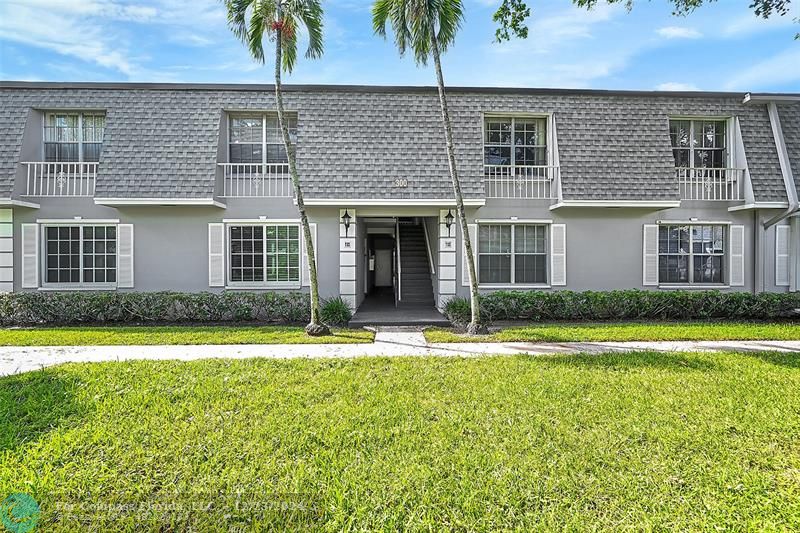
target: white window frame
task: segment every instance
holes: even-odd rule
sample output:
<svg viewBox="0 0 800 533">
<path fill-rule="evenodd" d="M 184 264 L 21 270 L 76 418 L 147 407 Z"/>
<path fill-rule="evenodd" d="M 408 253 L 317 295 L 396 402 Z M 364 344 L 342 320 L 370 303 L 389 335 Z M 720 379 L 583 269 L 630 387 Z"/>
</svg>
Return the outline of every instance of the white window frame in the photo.
<svg viewBox="0 0 800 533">
<path fill-rule="evenodd" d="M 40 254 L 39 267 L 41 271 L 40 289 L 63 290 L 116 290 L 118 286 L 119 276 L 119 224 L 100 221 L 88 221 L 84 222 L 48 222 L 40 223 Z M 75 283 L 53 282 L 47 282 L 47 229 L 53 227 L 79 227 L 79 270 L 81 281 Z M 116 247 L 115 282 L 83 282 L 84 259 L 83 244 L 84 240 L 83 231 L 84 227 L 114 227 Z"/>
<path fill-rule="evenodd" d="M 481 145 L 483 166 L 499 166 L 506 167 L 511 169 L 511 175 L 515 174 L 517 166 L 515 163 L 515 151 L 514 136 L 516 120 L 525 120 L 544 119 L 546 128 L 545 137 L 546 147 L 545 145 L 546 161 L 544 167 L 552 166 L 554 157 L 553 154 L 553 117 L 552 113 L 518 113 L 488 112 L 483 114 L 481 124 Z M 486 122 L 493 119 L 497 120 L 504 119 L 511 119 L 511 142 L 510 165 L 490 165 L 486 163 L 485 156 L 487 147 L 497 146 L 501 147 L 506 145 L 499 145 L 487 143 L 487 135 Z M 530 145 L 519 145 L 522 146 L 532 146 Z"/>
<path fill-rule="evenodd" d="M 225 222 L 226 264 L 226 287 L 241 289 L 300 289 L 302 285 L 303 273 L 303 234 L 301 225 L 295 222 L 261 221 L 257 222 L 245 221 L 241 222 Z M 298 227 L 298 262 L 299 266 L 298 273 L 298 280 L 282 282 L 267 281 L 267 258 L 266 235 L 268 226 Z M 232 272 L 231 229 L 235 227 L 247 227 L 263 227 L 263 240 L 264 244 L 262 248 L 264 281 L 232 281 Z"/>
<path fill-rule="evenodd" d="M 734 135 L 735 131 L 733 118 L 729 116 L 670 116 L 668 119 L 668 132 L 673 121 L 688 121 L 690 124 L 690 144 L 688 148 L 673 147 L 670 138 L 670 147 L 671 151 L 678 150 L 689 150 L 689 166 L 685 167 L 681 167 L 677 166 L 677 161 L 675 168 L 701 169 L 706 168 L 716 168 L 718 167 L 699 167 L 695 166 L 694 151 L 699 150 L 692 145 L 692 141 L 695 137 L 695 122 L 725 122 L 725 131 L 724 166 L 719 168 L 733 168 L 734 144 Z"/>
<path fill-rule="evenodd" d="M 42 134 L 41 160 L 46 162 L 46 144 L 73 144 L 63 142 L 61 143 L 48 141 L 48 124 L 51 117 L 58 116 L 77 116 L 77 139 L 74 144 L 78 145 L 78 160 L 73 163 L 84 162 L 84 144 L 100 144 L 100 150 L 102 153 L 103 142 L 85 142 L 83 136 L 83 124 L 84 116 L 102 116 L 107 120 L 105 111 L 95 111 L 87 110 L 83 111 L 67 110 L 50 110 L 43 113 Z M 103 129 L 105 132 L 106 124 Z"/>
<path fill-rule="evenodd" d="M 476 250 L 475 255 L 475 259 L 476 275 L 478 276 L 479 288 L 493 289 L 512 288 L 551 288 L 551 260 L 552 254 L 551 231 L 552 222 L 548 221 L 487 221 L 477 221 L 476 242 L 473 244 Z M 511 226 L 511 245 L 510 282 L 504 283 L 482 283 L 480 280 L 480 230 L 481 226 Z M 545 228 L 545 259 L 546 279 L 546 283 L 517 283 L 515 280 L 515 226 L 541 226 Z M 508 255 L 506 254 L 491 254 L 494 255 Z"/>
<path fill-rule="evenodd" d="M 253 118 L 259 118 L 261 121 L 261 140 L 262 158 L 261 162 L 245 163 L 236 163 L 239 164 L 257 164 L 288 165 L 288 153 L 286 162 L 278 162 L 268 163 L 267 158 L 267 147 L 272 145 L 277 146 L 284 146 L 283 141 L 277 143 L 267 142 L 267 118 L 274 118 L 277 120 L 277 113 L 263 112 L 256 112 L 250 113 L 242 111 L 229 113 L 227 123 L 227 154 L 228 162 L 231 162 L 231 147 L 235 144 L 247 144 L 249 145 L 258 144 L 257 142 L 235 143 L 231 141 L 231 135 L 232 123 L 234 119 Z M 297 116 L 290 113 L 287 120 L 295 120 L 295 139 L 291 140 L 291 127 L 289 127 L 291 144 L 296 145 L 297 125 Z"/>
<path fill-rule="evenodd" d="M 664 221 L 657 224 L 659 231 L 657 235 L 657 257 L 656 270 L 658 278 L 658 287 L 663 288 L 730 288 L 730 263 L 731 233 L 730 228 L 731 224 L 727 222 L 711 222 L 693 221 L 689 222 L 675 221 Z M 693 253 L 693 237 L 691 228 L 688 233 L 689 241 L 689 253 L 685 254 L 675 253 L 662 253 L 660 247 L 660 227 L 684 227 L 696 226 L 721 226 L 723 230 L 723 240 L 724 248 L 722 256 L 723 281 L 720 283 L 698 282 L 693 281 L 694 273 L 694 255 L 706 255 L 719 256 L 720 254 Z M 667 282 L 661 280 L 660 259 L 662 255 L 685 255 L 688 259 L 688 265 L 689 281 Z"/>
</svg>

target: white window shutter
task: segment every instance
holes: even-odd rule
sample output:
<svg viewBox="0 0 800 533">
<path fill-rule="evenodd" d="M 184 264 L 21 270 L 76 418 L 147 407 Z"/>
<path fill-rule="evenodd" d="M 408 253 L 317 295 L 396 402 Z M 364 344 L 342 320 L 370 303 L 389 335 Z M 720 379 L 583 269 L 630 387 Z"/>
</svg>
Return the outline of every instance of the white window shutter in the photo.
<svg viewBox="0 0 800 533">
<path fill-rule="evenodd" d="M 306 247 L 305 244 L 304 233 L 300 227 L 301 241 L 302 263 L 303 264 L 302 271 L 302 286 L 310 286 L 310 265 Z M 314 250 L 315 262 L 317 265 L 319 264 L 317 242 L 317 223 L 309 223 L 309 227 L 312 238 L 312 245 Z"/>
<path fill-rule="evenodd" d="M 39 288 L 39 224 L 21 224 L 22 250 L 22 288 Z"/>
<path fill-rule="evenodd" d="M 744 286 L 745 282 L 744 270 L 745 265 L 744 260 L 744 250 L 745 228 L 743 225 L 730 225 L 730 286 Z"/>
<path fill-rule="evenodd" d="M 658 239 L 659 225 L 645 224 L 643 235 L 643 286 L 658 286 Z"/>
<path fill-rule="evenodd" d="M 551 224 L 551 286 L 564 286 L 567 284 L 566 259 L 566 224 Z"/>
<path fill-rule="evenodd" d="M 132 224 L 118 224 L 117 229 L 118 240 L 117 249 L 117 284 L 118 288 L 134 288 L 134 236 Z"/>
<path fill-rule="evenodd" d="M 786 225 L 776 226 L 775 235 L 775 282 L 776 286 L 790 286 L 789 271 L 789 253 L 790 231 L 790 226 Z"/>
<path fill-rule="evenodd" d="M 477 269 L 478 269 L 477 261 L 478 253 L 478 224 L 468 224 L 468 231 L 473 253 L 473 258 L 475 262 L 476 276 L 478 275 Z M 466 251 L 466 245 L 464 239 L 462 239 L 462 286 L 469 286 L 470 283 Z"/>
<path fill-rule="evenodd" d="M 209 269 L 209 287 L 224 287 L 225 283 L 225 225 L 222 223 L 208 223 Z"/>
</svg>

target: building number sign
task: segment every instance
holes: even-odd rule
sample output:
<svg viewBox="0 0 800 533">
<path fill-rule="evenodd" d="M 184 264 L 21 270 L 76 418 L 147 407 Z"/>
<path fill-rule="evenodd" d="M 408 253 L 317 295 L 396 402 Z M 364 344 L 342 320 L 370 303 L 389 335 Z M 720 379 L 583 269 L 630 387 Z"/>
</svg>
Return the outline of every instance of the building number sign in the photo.
<svg viewBox="0 0 800 533">
<path fill-rule="evenodd" d="M 407 188 L 408 186 L 408 179 L 404 178 L 398 178 L 394 179 L 394 187 L 401 188 Z"/>
</svg>

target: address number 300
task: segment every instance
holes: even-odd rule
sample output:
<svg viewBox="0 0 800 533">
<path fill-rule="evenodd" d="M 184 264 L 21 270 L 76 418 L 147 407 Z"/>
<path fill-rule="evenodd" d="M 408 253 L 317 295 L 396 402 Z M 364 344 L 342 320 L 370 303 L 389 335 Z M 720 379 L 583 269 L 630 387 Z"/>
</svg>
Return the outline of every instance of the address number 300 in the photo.
<svg viewBox="0 0 800 533">
<path fill-rule="evenodd" d="M 394 185 L 395 187 L 404 188 L 408 187 L 408 179 L 404 178 L 396 178 L 394 181 Z"/>
</svg>

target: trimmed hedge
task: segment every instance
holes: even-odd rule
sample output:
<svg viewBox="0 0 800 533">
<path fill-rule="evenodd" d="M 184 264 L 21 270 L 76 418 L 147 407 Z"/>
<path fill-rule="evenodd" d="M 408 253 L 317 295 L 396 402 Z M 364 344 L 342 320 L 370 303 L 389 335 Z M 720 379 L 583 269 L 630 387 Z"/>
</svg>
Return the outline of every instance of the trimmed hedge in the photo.
<svg viewBox="0 0 800 533">
<path fill-rule="evenodd" d="M 307 323 L 310 318 L 310 307 L 308 295 L 300 292 L 224 292 L 220 293 L 130 292 L 24 292 L 0 294 L 0 326 L 95 323 L 134 323 L 151 322 L 156 323 L 253 321 L 287 323 Z"/>
<path fill-rule="evenodd" d="M 796 316 L 800 307 L 800 293 L 769 293 L 753 294 L 744 292 L 696 291 L 662 291 L 621 290 L 607 292 L 587 291 L 583 292 L 563 291 L 546 292 L 536 291 L 501 291 L 485 294 L 480 297 L 481 317 L 486 324 L 502 320 L 539 321 L 681 319 L 685 320 L 721 318 L 730 319 L 772 319 Z M 468 324 L 470 320 L 470 304 L 466 298 L 454 298 L 446 305 L 445 314 L 450 321 L 458 325 Z"/>
</svg>

